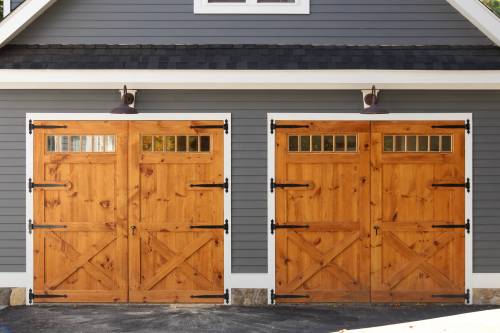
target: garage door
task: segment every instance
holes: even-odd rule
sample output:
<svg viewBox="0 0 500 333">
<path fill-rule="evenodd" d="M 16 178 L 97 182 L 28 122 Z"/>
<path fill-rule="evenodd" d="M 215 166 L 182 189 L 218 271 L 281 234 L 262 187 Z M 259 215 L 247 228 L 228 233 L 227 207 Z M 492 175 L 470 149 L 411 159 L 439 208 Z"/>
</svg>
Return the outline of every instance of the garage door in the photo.
<svg viewBox="0 0 500 333">
<path fill-rule="evenodd" d="M 187 121 L 121 122 L 83 121 L 67 122 L 38 122 L 35 132 L 34 177 L 30 190 L 34 191 L 34 296 L 36 302 L 205 302 L 214 303 L 223 302 L 228 295 L 224 288 L 224 234 L 229 226 L 224 220 L 224 193 L 229 190 L 228 180 L 224 179 L 223 123 L 214 121 L 195 122 Z"/>
<path fill-rule="evenodd" d="M 293 126 L 304 126 L 304 128 L 281 128 L 276 133 L 276 177 L 274 187 L 276 194 L 276 219 L 275 223 L 276 243 L 276 301 L 285 302 L 370 301 L 370 213 L 369 209 L 370 189 L 370 122 L 294 122 Z"/>
<path fill-rule="evenodd" d="M 273 189 L 276 193 L 276 219 L 273 230 L 276 234 L 276 289 L 274 296 L 275 302 L 398 301 L 464 301 L 464 234 L 466 225 L 464 221 L 464 196 L 467 182 L 464 178 L 464 131 L 462 122 L 328 122 L 292 122 L 280 121 L 276 130 L 276 177 Z"/>
</svg>

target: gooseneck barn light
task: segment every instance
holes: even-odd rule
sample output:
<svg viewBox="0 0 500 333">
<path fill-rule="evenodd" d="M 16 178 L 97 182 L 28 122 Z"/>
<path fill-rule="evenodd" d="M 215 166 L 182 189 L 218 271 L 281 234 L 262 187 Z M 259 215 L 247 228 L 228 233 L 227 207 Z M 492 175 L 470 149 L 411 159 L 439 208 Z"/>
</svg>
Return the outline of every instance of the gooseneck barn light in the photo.
<svg viewBox="0 0 500 333">
<path fill-rule="evenodd" d="M 362 110 L 361 114 L 385 114 L 389 113 L 387 110 L 382 108 L 378 106 L 378 96 L 375 86 L 373 84 L 371 93 L 367 94 L 364 98 L 364 103 L 370 106 Z"/>
<path fill-rule="evenodd" d="M 135 98 L 134 94 L 130 93 L 127 92 L 127 88 L 125 84 L 124 86 L 121 98 L 121 104 L 117 107 L 113 109 L 112 109 L 111 113 L 114 114 L 137 114 L 138 112 L 136 108 L 129 106 L 134 103 L 135 99 Z"/>
</svg>

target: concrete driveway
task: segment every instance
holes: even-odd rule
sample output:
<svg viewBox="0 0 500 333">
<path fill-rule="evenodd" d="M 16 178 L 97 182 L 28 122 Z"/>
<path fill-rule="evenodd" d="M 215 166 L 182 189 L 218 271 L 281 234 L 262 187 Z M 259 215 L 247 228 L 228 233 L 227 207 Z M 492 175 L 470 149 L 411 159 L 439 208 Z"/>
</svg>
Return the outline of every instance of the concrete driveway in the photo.
<svg viewBox="0 0 500 333">
<path fill-rule="evenodd" d="M 38 305 L 30 307 L 8 308 L 0 311 L 0 333 L 13 332 L 62 333 L 93 332 L 197 332 L 270 332 L 331 332 L 347 329 L 363 328 L 446 316 L 496 308 L 492 306 L 437 305 L 312 305 L 253 307 L 219 306 L 179 306 L 157 305 Z"/>
</svg>

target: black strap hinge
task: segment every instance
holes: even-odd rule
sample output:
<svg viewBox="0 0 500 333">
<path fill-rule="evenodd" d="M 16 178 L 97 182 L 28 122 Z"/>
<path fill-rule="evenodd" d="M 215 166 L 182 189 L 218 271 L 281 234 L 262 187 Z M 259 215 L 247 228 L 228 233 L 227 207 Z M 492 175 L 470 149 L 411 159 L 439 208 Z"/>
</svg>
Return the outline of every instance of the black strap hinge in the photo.
<svg viewBox="0 0 500 333">
<path fill-rule="evenodd" d="M 470 302 L 470 291 L 468 288 L 465 293 L 466 294 L 435 294 L 431 296 L 434 298 L 444 298 L 463 299 L 461 298 L 465 299 L 466 303 L 469 304 Z"/>
<path fill-rule="evenodd" d="M 467 134 L 470 134 L 471 127 L 469 118 L 467 119 L 464 125 L 433 125 L 432 128 L 440 128 L 449 129 L 462 128 L 466 130 Z"/>
<path fill-rule="evenodd" d="M 271 120 L 270 123 L 270 131 L 272 135 L 276 129 L 281 128 L 286 128 L 290 129 L 295 128 L 309 128 L 309 125 L 291 125 L 293 124 L 285 125 L 279 125 L 274 122 L 274 120 Z"/>
<path fill-rule="evenodd" d="M 58 184 L 42 183 L 44 184 L 34 183 L 32 180 L 32 178 L 29 178 L 28 185 L 28 190 L 30 194 L 34 188 L 38 187 L 45 188 L 61 187 L 65 187 L 67 185 L 65 184 Z"/>
<path fill-rule="evenodd" d="M 41 225 L 33 224 L 32 220 L 30 218 L 28 221 L 28 228 L 30 235 L 34 229 L 60 229 L 67 228 L 67 226 L 65 225 Z"/>
<path fill-rule="evenodd" d="M 432 228 L 442 228 L 449 229 L 458 228 L 462 228 L 466 229 L 467 233 L 470 233 L 470 229 L 471 225 L 470 223 L 470 219 L 467 219 L 467 221 L 465 224 L 455 225 L 451 224 L 437 225 L 432 225 Z"/>
<path fill-rule="evenodd" d="M 271 222 L 271 234 L 274 234 L 274 231 L 277 229 L 292 229 L 305 228 L 309 228 L 309 225 L 297 225 L 289 224 L 279 225 L 275 223 L 274 219 L 272 219 Z"/>
<path fill-rule="evenodd" d="M 302 187 L 309 187 L 309 184 L 305 184 L 287 183 L 275 183 L 274 178 L 271 178 L 270 187 L 271 194 L 273 191 L 274 193 L 274 189 L 279 188 L 284 188 L 291 187 L 295 188 Z"/>
<path fill-rule="evenodd" d="M 52 298 L 67 298 L 67 295 L 65 294 L 34 294 L 32 289 L 30 287 L 29 292 L 29 304 L 32 304 L 34 299 L 37 298 L 45 299 Z"/>
<path fill-rule="evenodd" d="M 451 183 L 439 184 L 435 183 L 431 185 L 434 187 L 463 187 L 467 190 L 468 194 L 470 192 L 471 184 L 470 178 L 467 178 L 466 182 L 464 183 Z"/>
<path fill-rule="evenodd" d="M 224 229 L 226 234 L 230 233 L 229 232 L 229 223 L 228 219 L 226 219 L 224 224 L 222 225 L 193 225 L 189 227 L 192 229 Z"/>
<path fill-rule="evenodd" d="M 229 182 L 228 178 L 225 178 L 225 182 L 224 183 L 206 184 L 191 184 L 190 187 L 195 187 L 212 188 L 214 187 L 223 188 L 227 194 L 228 190 L 229 192 Z"/>
<path fill-rule="evenodd" d="M 303 295 L 285 294 L 277 294 L 273 291 L 275 290 L 273 288 L 271 291 L 271 304 L 275 304 L 276 299 L 292 299 L 309 298 L 309 295 Z"/>
<path fill-rule="evenodd" d="M 53 129 L 62 128 L 66 128 L 69 126 L 63 125 L 37 125 L 33 124 L 32 120 L 29 120 L 29 124 L 28 128 L 29 134 L 32 134 L 33 130 L 38 129 Z"/>
<path fill-rule="evenodd" d="M 229 291 L 230 290 L 226 289 L 224 294 L 220 295 L 191 295 L 191 298 L 208 299 L 222 298 L 224 299 L 226 304 L 229 304 Z"/>
<path fill-rule="evenodd" d="M 193 125 L 189 127 L 192 129 L 215 129 L 219 128 L 224 129 L 224 131 L 227 135 L 229 132 L 229 124 L 227 119 L 226 118 L 223 125 Z"/>
</svg>

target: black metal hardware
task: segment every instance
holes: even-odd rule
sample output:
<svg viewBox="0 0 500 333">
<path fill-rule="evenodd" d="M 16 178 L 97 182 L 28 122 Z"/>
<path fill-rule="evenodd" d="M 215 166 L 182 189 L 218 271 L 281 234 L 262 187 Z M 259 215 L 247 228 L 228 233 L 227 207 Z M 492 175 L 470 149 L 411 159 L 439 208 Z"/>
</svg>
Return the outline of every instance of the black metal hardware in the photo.
<svg viewBox="0 0 500 333">
<path fill-rule="evenodd" d="M 470 134 L 471 127 L 469 118 L 467 119 L 464 125 L 433 125 L 432 128 L 449 128 L 447 129 L 461 128 L 465 129 L 467 132 L 467 134 Z"/>
<path fill-rule="evenodd" d="M 65 125 L 37 125 L 33 124 L 32 120 L 29 120 L 29 124 L 28 128 L 29 134 L 32 134 L 33 130 L 38 129 L 53 129 L 62 128 L 66 128 L 69 126 Z"/>
<path fill-rule="evenodd" d="M 272 219 L 271 222 L 271 234 L 274 234 L 274 231 L 277 229 L 290 229 L 305 228 L 309 228 L 309 225 L 293 225 L 291 224 L 279 225 L 275 223 L 274 219 Z"/>
<path fill-rule="evenodd" d="M 470 223 L 470 219 L 467 219 L 467 222 L 464 224 L 454 225 L 450 224 L 438 225 L 432 225 L 432 228 L 444 228 L 449 229 L 458 228 L 462 228 L 466 229 L 467 233 L 470 233 L 470 228 L 471 224 Z"/>
<path fill-rule="evenodd" d="M 225 182 L 224 183 L 206 184 L 191 184 L 190 187 L 202 187 L 206 188 L 219 187 L 225 189 L 226 194 L 227 193 L 229 189 L 229 182 L 228 178 L 225 178 Z"/>
<path fill-rule="evenodd" d="M 464 298 L 467 304 L 470 302 L 470 291 L 471 290 L 467 289 L 465 294 L 435 294 L 431 296 L 434 298 L 452 298 L 456 299 L 456 298 L 460 299 Z"/>
<path fill-rule="evenodd" d="M 285 299 L 296 299 L 305 298 L 309 298 L 309 295 L 302 295 L 284 294 L 277 294 L 273 291 L 275 290 L 273 288 L 271 291 L 271 304 L 275 304 L 276 299 L 280 299 L 278 298 Z"/>
<path fill-rule="evenodd" d="M 29 304 L 32 304 L 34 299 L 37 298 L 41 298 L 45 299 L 52 298 L 67 298 L 67 295 L 65 294 L 34 294 L 32 289 L 30 287 L 29 292 Z"/>
<path fill-rule="evenodd" d="M 228 219 L 226 219 L 224 224 L 222 225 L 193 225 L 189 227 L 192 229 L 224 229 L 226 234 L 230 233 L 229 232 L 229 223 Z"/>
<path fill-rule="evenodd" d="M 28 185 L 28 189 L 31 194 L 33 188 L 38 187 L 48 188 L 59 187 L 64 187 L 67 185 L 65 184 L 55 184 L 45 183 L 41 184 L 37 183 L 34 183 L 31 178 L 29 178 Z"/>
<path fill-rule="evenodd" d="M 210 299 L 217 298 L 222 298 L 224 299 L 226 304 L 229 304 L 229 291 L 230 290 L 226 289 L 224 294 L 220 295 L 191 295 L 191 298 Z"/>
<path fill-rule="evenodd" d="M 67 228 L 67 226 L 65 225 L 41 225 L 33 224 L 32 220 L 30 218 L 28 221 L 28 228 L 30 235 L 34 229 L 60 229 Z"/>
<path fill-rule="evenodd" d="M 219 128 L 224 129 L 225 133 L 228 134 L 229 132 L 229 127 L 228 120 L 226 119 L 223 125 L 194 125 L 190 126 L 190 128 L 195 129 L 214 129 Z"/>
<path fill-rule="evenodd" d="M 276 129 L 281 128 L 290 128 L 288 129 L 295 128 L 309 128 L 309 125 L 291 125 L 293 124 L 285 125 L 279 125 L 274 122 L 274 120 L 271 120 L 270 123 L 270 131 L 272 135 Z"/>
<path fill-rule="evenodd" d="M 469 178 L 468 177 L 465 183 L 460 183 L 436 184 L 432 184 L 433 187 L 463 187 L 468 191 L 466 192 L 470 192 L 471 183 Z"/>
<path fill-rule="evenodd" d="M 374 227 L 376 235 L 378 235 L 378 232 L 380 228 L 381 227 L 377 225 L 375 226 Z"/>
<path fill-rule="evenodd" d="M 277 188 L 296 187 L 309 187 L 309 184 L 304 184 L 286 183 L 275 183 L 274 178 L 271 178 L 270 187 L 270 188 L 271 193 L 275 191 L 273 190 Z"/>
</svg>

